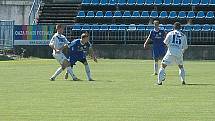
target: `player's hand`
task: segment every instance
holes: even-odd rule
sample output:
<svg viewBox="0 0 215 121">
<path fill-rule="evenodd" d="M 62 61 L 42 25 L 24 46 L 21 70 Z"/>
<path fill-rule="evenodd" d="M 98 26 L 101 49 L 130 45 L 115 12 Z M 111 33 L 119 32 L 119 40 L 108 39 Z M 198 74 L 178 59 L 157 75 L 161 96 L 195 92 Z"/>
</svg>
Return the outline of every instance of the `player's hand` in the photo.
<svg viewBox="0 0 215 121">
<path fill-rule="evenodd" d="M 145 42 L 144 44 L 144 48 L 147 48 L 147 44 Z"/>
<path fill-rule="evenodd" d="M 98 62 L 96 57 L 94 56 L 93 58 L 94 62 L 98 63 L 96 62 Z"/>
<path fill-rule="evenodd" d="M 56 51 L 56 53 L 60 53 L 60 50 L 56 49 L 55 53 Z"/>
</svg>

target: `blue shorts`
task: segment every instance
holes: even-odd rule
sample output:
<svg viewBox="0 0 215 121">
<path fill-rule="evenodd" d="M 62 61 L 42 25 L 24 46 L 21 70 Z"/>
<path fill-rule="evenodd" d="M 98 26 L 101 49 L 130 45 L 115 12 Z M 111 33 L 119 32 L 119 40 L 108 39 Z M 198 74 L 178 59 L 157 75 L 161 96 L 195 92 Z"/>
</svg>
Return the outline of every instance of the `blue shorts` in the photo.
<svg viewBox="0 0 215 121">
<path fill-rule="evenodd" d="M 69 60 L 70 58 L 70 64 L 72 65 L 76 65 L 74 64 L 78 61 L 84 64 L 85 63 L 87 62 L 86 58 L 81 57 L 77 56 L 70 56 Z"/>
<path fill-rule="evenodd" d="M 164 57 L 166 53 L 166 51 L 165 47 L 161 46 L 160 46 L 156 48 L 153 48 L 152 53 L 153 60 L 154 59 L 159 59 Z"/>
</svg>

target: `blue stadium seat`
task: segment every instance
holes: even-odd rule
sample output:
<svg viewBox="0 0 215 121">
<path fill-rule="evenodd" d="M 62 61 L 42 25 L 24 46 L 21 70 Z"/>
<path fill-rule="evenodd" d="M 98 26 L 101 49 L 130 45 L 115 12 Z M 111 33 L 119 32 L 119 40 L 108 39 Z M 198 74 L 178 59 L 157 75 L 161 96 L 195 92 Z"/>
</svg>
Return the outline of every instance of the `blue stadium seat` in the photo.
<svg viewBox="0 0 215 121">
<path fill-rule="evenodd" d="M 90 25 L 86 24 L 83 25 L 81 30 L 84 31 L 89 31 L 91 29 Z"/>
<path fill-rule="evenodd" d="M 191 0 L 191 5 L 199 5 L 200 1 L 201 0 Z"/>
<path fill-rule="evenodd" d="M 114 6 L 117 4 L 116 1 L 117 0 L 110 0 L 109 3 L 109 5 Z"/>
<path fill-rule="evenodd" d="M 126 30 L 126 25 L 125 24 L 121 24 L 121 26 L 120 24 L 118 30 L 122 31 Z"/>
<path fill-rule="evenodd" d="M 191 4 L 191 0 L 182 0 L 181 6 L 182 5 L 190 5 Z"/>
<path fill-rule="evenodd" d="M 163 1 L 161 0 L 155 0 L 154 3 L 154 5 L 162 5 L 163 3 Z"/>
<path fill-rule="evenodd" d="M 142 11 L 141 18 L 149 18 L 149 15 L 148 11 Z"/>
<path fill-rule="evenodd" d="M 103 12 L 101 11 L 97 11 L 95 17 L 96 18 L 103 18 Z"/>
<path fill-rule="evenodd" d="M 156 11 L 151 11 L 150 18 L 158 18 L 158 12 Z"/>
<path fill-rule="evenodd" d="M 205 18 L 208 19 L 213 19 L 214 17 L 214 12 L 212 11 L 208 11 Z"/>
<path fill-rule="evenodd" d="M 172 5 L 181 5 L 181 0 L 173 0 Z"/>
<path fill-rule="evenodd" d="M 172 30 L 173 30 L 173 25 L 171 24 L 167 24 L 166 26 L 165 24 L 165 29 L 164 30 L 168 32 Z"/>
<path fill-rule="evenodd" d="M 183 27 L 183 31 L 189 31 L 187 32 L 192 31 L 192 26 L 190 25 L 186 25 Z"/>
<path fill-rule="evenodd" d="M 201 0 L 200 3 L 200 5 L 208 5 L 210 1 L 211 0 Z"/>
<path fill-rule="evenodd" d="M 138 5 L 142 6 L 144 4 L 145 0 L 137 0 L 136 5 Z"/>
<path fill-rule="evenodd" d="M 201 31 L 201 25 L 197 24 L 193 25 L 193 31 Z"/>
<path fill-rule="evenodd" d="M 210 31 L 211 29 L 211 25 L 207 24 L 206 24 L 202 26 L 202 31 Z"/>
<path fill-rule="evenodd" d="M 145 5 L 153 5 L 154 4 L 154 0 L 146 0 L 145 3 Z"/>
<path fill-rule="evenodd" d="M 136 0 L 128 0 L 127 3 L 127 5 L 135 5 L 136 4 Z"/>
<path fill-rule="evenodd" d="M 87 18 L 94 18 L 94 12 L 92 11 L 88 11 L 86 17 Z"/>
<path fill-rule="evenodd" d="M 210 5 L 215 5 L 215 0 L 211 0 L 210 3 Z"/>
<path fill-rule="evenodd" d="M 122 6 L 125 5 L 126 5 L 126 0 L 118 0 L 118 5 Z"/>
<path fill-rule="evenodd" d="M 107 31 L 109 29 L 107 24 L 104 24 L 100 26 L 100 31 Z"/>
<path fill-rule="evenodd" d="M 178 14 L 178 18 L 181 19 L 185 19 L 186 17 L 187 16 L 185 11 L 180 11 Z"/>
<path fill-rule="evenodd" d="M 118 30 L 118 26 L 115 24 L 111 24 L 109 28 L 110 31 L 114 31 Z"/>
<path fill-rule="evenodd" d="M 129 31 L 135 31 L 136 29 L 136 28 L 135 24 L 130 24 L 127 29 Z"/>
<path fill-rule="evenodd" d="M 127 19 L 131 17 L 131 15 L 130 11 L 125 11 L 122 17 L 123 18 Z"/>
<path fill-rule="evenodd" d="M 92 0 L 91 2 L 91 6 L 92 5 L 96 6 L 99 5 L 99 0 Z"/>
<path fill-rule="evenodd" d="M 152 31 L 154 29 L 154 25 L 147 25 L 145 29 L 147 31 Z"/>
<path fill-rule="evenodd" d="M 170 11 L 168 18 L 173 19 L 177 18 L 177 14 L 176 11 Z"/>
<path fill-rule="evenodd" d="M 137 30 L 140 31 L 145 31 L 145 25 L 144 24 L 140 24 L 138 25 L 137 26 Z"/>
<path fill-rule="evenodd" d="M 195 14 L 194 11 L 189 11 L 187 15 L 187 18 L 191 19 L 195 18 Z"/>
<path fill-rule="evenodd" d="M 140 16 L 140 15 L 139 11 L 133 11 L 133 13 L 131 17 L 134 18 L 139 18 Z"/>
<path fill-rule="evenodd" d="M 108 0 L 101 0 L 100 2 L 100 6 L 101 5 L 103 6 L 108 5 Z"/>
<path fill-rule="evenodd" d="M 215 25 L 211 25 L 211 31 L 215 31 Z"/>
<path fill-rule="evenodd" d="M 92 0 L 83 0 L 82 3 L 82 5 L 87 5 L 85 6 L 90 5 L 91 1 Z"/>
<path fill-rule="evenodd" d="M 77 16 L 75 17 L 80 18 L 85 18 L 85 12 L 83 11 L 79 11 Z"/>
<path fill-rule="evenodd" d="M 116 18 L 121 18 L 122 16 L 122 15 L 121 11 L 115 11 L 113 17 Z"/>
<path fill-rule="evenodd" d="M 100 30 L 100 26 L 98 24 L 94 24 L 91 26 L 91 30 L 95 31 L 99 31 Z"/>
<path fill-rule="evenodd" d="M 163 5 L 170 5 L 171 4 L 171 0 L 164 0 Z"/>
<path fill-rule="evenodd" d="M 72 30 L 75 31 L 80 31 L 81 29 L 81 25 L 80 24 L 77 24 L 73 25 L 73 26 Z"/>
<path fill-rule="evenodd" d="M 164 19 L 168 17 L 168 15 L 166 11 L 162 11 L 159 16 L 159 18 Z"/>
<path fill-rule="evenodd" d="M 112 18 L 113 15 L 111 11 L 106 11 L 105 16 L 104 14 L 104 18 Z"/>
<path fill-rule="evenodd" d="M 205 15 L 203 11 L 199 11 L 196 16 L 196 18 L 201 19 L 205 18 Z"/>
</svg>

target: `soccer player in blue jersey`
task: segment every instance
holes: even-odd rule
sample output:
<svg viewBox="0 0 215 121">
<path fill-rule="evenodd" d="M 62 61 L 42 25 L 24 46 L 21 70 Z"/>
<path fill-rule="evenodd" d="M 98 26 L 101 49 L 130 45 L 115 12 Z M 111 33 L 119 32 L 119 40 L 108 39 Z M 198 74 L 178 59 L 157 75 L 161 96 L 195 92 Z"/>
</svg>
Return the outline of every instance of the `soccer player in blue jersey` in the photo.
<svg viewBox="0 0 215 121">
<path fill-rule="evenodd" d="M 153 43 L 152 51 L 152 55 L 154 60 L 154 74 L 152 75 L 157 75 L 158 73 L 158 60 L 163 58 L 166 52 L 166 48 L 164 42 L 163 42 L 165 38 L 166 34 L 166 32 L 164 30 L 160 29 L 159 25 L 159 21 L 155 20 L 154 23 L 154 30 L 151 31 L 149 35 L 144 44 L 144 48 L 146 48 L 148 44 L 150 39 L 151 39 L 151 40 Z"/>
<path fill-rule="evenodd" d="M 72 41 L 68 46 L 69 46 L 69 60 L 72 67 L 73 69 L 73 64 L 74 66 L 77 61 L 78 61 L 84 64 L 86 73 L 87 75 L 87 80 L 92 81 L 94 81 L 91 76 L 90 68 L 86 58 L 87 51 L 89 51 L 90 56 L 94 59 L 95 62 L 97 62 L 97 59 L 95 55 L 94 54 L 91 43 L 89 41 L 89 35 L 88 33 L 84 33 L 81 35 L 81 39 L 77 39 Z M 76 77 L 72 79 L 75 81 L 77 81 L 80 80 Z M 65 78 L 66 80 L 68 77 L 68 73 L 66 73 Z"/>
</svg>

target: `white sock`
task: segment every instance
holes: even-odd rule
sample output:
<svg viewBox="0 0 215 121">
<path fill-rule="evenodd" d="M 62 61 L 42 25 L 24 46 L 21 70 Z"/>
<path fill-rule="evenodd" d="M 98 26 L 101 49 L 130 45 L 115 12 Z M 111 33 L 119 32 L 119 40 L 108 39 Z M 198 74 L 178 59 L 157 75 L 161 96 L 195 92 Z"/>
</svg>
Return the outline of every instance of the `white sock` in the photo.
<svg viewBox="0 0 215 121">
<path fill-rule="evenodd" d="M 89 80 L 92 79 L 91 76 L 90 68 L 88 64 L 86 66 L 85 64 L 85 69 L 87 76 L 88 81 Z"/>
<path fill-rule="evenodd" d="M 73 79 L 77 78 L 74 74 L 72 69 L 69 65 L 69 67 L 67 67 L 67 73 L 70 74 Z"/>
<path fill-rule="evenodd" d="M 62 67 L 59 67 L 51 78 L 55 78 L 63 71 Z"/>
<path fill-rule="evenodd" d="M 165 70 L 162 66 L 159 70 L 158 77 L 158 83 L 161 83 L 164 78 L 165 80 Z"/>
<path fill-rule="evenodd" d="M 179 74 L 181 81 L 185 81 L 185 72 L 184 68 L 180 68 L 182 69 L 179 69 Z"/>
<path fill-rule="evenodd" d="M 154 73 L 158 74 L 158 62 L 154 62 Z"/>
</svg>

